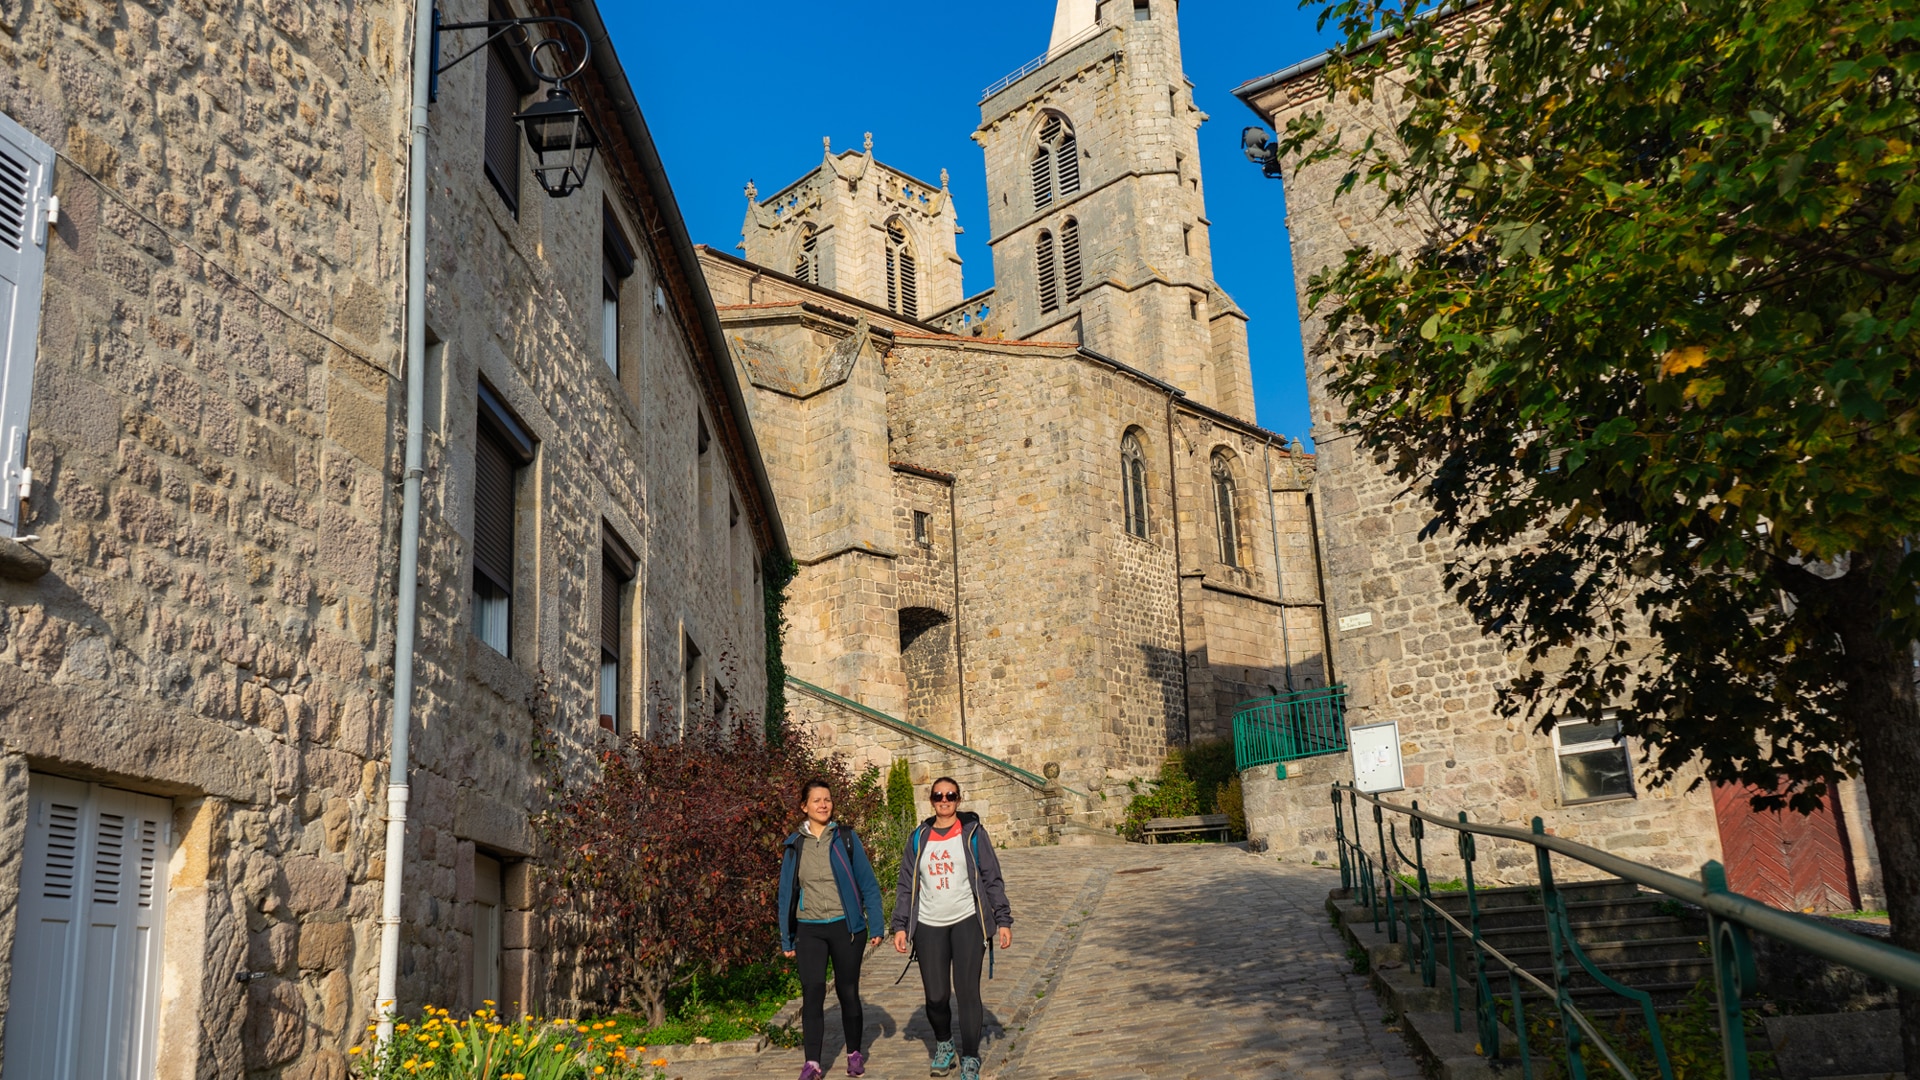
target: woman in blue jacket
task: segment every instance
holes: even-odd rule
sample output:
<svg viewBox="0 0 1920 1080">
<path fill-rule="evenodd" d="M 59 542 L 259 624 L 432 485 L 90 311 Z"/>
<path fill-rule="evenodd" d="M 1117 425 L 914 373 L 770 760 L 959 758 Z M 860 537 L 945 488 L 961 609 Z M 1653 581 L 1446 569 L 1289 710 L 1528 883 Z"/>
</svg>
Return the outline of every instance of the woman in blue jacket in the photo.
<svg viewBox="0 0 1920 1080">
<path fill-rule="evenodd" d="M 879 884 L 863 845 L 852 829 L 834 823 L 831 785 L 819 778 L 803 784 L 799 806 L 805 815 L 799 829 L 785 841 L 778 899 L 783 955 L 797 959 L 803 990 L 802 1020 L 805 1061 L 799 1080 L 821 1080 L 826 967 L 831 958 L 836 992 L 841 1007 L 849 1076 L 861 1077 L 866 1061 L 861 1044 L 864 1023 L 859 992 L 859 977 L 865 946 L 878 945 L 882 935 L 883 910 Z"/>
</svg>

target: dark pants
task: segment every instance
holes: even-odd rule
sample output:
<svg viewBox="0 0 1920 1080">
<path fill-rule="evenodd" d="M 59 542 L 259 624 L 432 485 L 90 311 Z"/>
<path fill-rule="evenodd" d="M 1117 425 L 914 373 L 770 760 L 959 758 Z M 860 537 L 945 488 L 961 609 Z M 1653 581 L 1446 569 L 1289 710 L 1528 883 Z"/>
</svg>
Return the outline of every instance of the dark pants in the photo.
<svg viewBox="0 0 1920 1080">
<path fill-rule="evenodd" d="M 860 1050 L 864 1023 L 859 990 L 859 978 L 865 943 L 851 934 L 845 920 L 828 923 L 798 923 L 796 947 L 799 975 L 803 989 L 802 1027 L 806 1061 L 820 1062 L 824 1037 L 824 1011 L 827 963 L 831 957 L 836 992 L 841 1010 L 847 1053 Z"/>
<path fill-rule="evenodd" d="M 959 1052 L 962 1057 L 979 1057 L 984 1015 L 981 993 L 981 980 L 986 947 L 977 913 L 957 923 L 942 927 L 917 926 L 914 938 L 925 995 L 927 1015 L 938 1042 L 954 1039 L 950 998 L 958 997 Z"/>
</svg>

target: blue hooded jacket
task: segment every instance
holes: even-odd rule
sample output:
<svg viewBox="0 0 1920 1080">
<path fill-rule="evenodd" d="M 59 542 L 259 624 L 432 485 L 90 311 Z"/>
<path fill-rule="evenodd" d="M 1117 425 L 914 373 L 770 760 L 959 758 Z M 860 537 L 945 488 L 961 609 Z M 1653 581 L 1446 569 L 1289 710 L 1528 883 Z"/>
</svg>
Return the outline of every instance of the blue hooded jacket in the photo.
<svg viewBox="0 0 1920 1080">
<path fill-rule="evenodd" d="M 866 938 L 881 936 L 884 912 L 880 887 L 863 844 L 853 829 L 836 824 L 830 850 L 830 860 L 849 931 L 855 936 Z M 778 896 L 782 952 L 794 952 L 798 930 L 799 892 L 796 883 L 800 854 L 798 844 L 808 838 L 803 830 L 797 830 L 785 840 Z"/>
</svg>

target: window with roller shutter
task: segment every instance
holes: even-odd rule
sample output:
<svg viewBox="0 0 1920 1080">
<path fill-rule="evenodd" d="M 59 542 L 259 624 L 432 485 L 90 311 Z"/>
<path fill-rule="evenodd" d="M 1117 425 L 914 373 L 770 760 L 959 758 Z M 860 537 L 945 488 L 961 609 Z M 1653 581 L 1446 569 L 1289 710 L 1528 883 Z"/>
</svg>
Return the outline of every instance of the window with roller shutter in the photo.
<svg viewBox="0 0 1920 1080">
<path fill-rule="evenodd" d="M 514 116 L 521 111 L 522 99 L 536 88 L 537 83 L 524 51 L 509 42 L 510 34 L 488 46 L 485 69 L 485 115 L 483 137 L 483 171 L 510 210 L 517 216 L 520 203 L 521 152 L 522 131 Z M 489 18 L 501 20 L 514 17 L 511 11 L 498 4 L 492 4 Z"/>
<path fill-rule="evenodd" d="M 603 286 L 602 353 L 604 361 L 617 378 L 620 372 L 620 307 L 626 279 L 632 274 L 635 264 L 634 252 L 609 206 L 603 209 Z"/>
<path fill-rule="evenodd" d="M 0 535 L 18 536 L 22 513 L 21 496 L 26 475 L 26 453 L 48 226 L 45 218 L 52 187 L 53 149 L 5 115 L 0 113 L 0 352 L 4 357 L 0 386 Z"/>
<path fill-rule="evenodd" d="M 28 820 L 17 910 L 18 926 L 11 953 L 13 987 L 0 1074 L 49 1080 L 77 1080 L 84 1077 L 153 1077 L 172 806 L 167 800 L 41 774 L 29 778 Z"/>
<path fill-rule="evenodd" d="M 484 383 L 480 389 L 475 443 L 473 517 L 473 603 L 475 635 L 502 655 L 511 655 L 518 475 L 518 471 L 533 459 L 535 443 L 522 425 Z"/>
</svg>

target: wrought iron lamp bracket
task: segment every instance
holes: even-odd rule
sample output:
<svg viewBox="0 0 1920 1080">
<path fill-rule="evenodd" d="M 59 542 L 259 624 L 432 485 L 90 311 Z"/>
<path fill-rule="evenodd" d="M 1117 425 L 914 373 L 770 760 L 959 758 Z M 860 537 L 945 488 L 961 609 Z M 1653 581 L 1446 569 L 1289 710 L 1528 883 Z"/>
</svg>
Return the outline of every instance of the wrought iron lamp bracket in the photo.
<svg viewBox="0 0 1920 1080">
<path fill-rule="evenodd" d="M 440 12 L 436 9 L 433 15 L 432 70 L 428 98 L 429 102 L 437 101 L 438 79 L 440 75 L 516 30 L 521 32 L 519 44 L 529 50 L 529 65 L 537 79 L 561 87 L 581 74 L 590 60 L 591 43 L 584 29 L 574 20 L 557 16 L 541 16 L 442 24 Z M 544 49 L 551 49 L 557 57 L 564 58 L 571 49 L 560 37 L 547 37 L 529 44 L 525 27 L 539 24 L 560 24 L 571 28 L 582 42 L 579 60 L 565 74 L 547 74 L 536 61 Z M 492 31 L 484 40 L 443 65 L 440 61 L 440 36 L 443 32 L 485 28 Z"/>
</svg>

